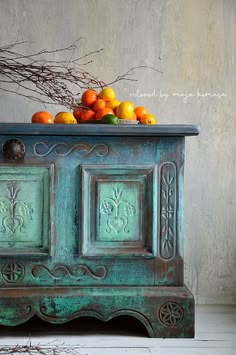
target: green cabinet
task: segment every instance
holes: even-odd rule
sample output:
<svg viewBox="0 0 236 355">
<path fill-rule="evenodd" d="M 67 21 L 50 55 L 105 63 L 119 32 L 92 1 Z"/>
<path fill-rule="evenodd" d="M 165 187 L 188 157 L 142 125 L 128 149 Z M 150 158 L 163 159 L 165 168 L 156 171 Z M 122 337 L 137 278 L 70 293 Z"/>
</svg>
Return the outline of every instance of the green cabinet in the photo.
<svg viewBox="0 0 236 355">
<path fill-rule="evenodd" d="M 100 125 L 88 125 L 68 126 L 60 125 L 0 124 L 0 141 L 2 149 L 0 153 L 0 324 L 13 325 L 23 323 L 35 314 L 44 320 L 55 323 L 62 323 L 79 316 L 90 315 L 105 321 L 119 315 L 128 315 L 138 318 L 145 326 L 150 336 L 161 337 L 192 337 L 194 329 L 194 298 L 183 283 L 183 185 L 185 135 L 198 135 L 199 129 L 195 126 L 169 126 L 139 127 Z"/>
</svg>

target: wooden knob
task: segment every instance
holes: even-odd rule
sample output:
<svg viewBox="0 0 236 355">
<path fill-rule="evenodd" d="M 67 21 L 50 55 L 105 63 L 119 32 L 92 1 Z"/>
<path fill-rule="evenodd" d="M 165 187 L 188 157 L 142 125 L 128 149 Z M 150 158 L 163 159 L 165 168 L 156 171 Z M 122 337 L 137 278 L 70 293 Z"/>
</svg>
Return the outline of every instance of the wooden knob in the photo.
<svg viewBox="0 0 236 355">
<path fill-rule="evenodd" d="M 3 146 L 3 154 L 5 159 L 10 160 L 15 160 L 13 161 L 19 160 L 24 158 L 25 154 L 25 146 L 23 142 L 17 139 L 10 139 L 5 142 Z"/>
</svg>

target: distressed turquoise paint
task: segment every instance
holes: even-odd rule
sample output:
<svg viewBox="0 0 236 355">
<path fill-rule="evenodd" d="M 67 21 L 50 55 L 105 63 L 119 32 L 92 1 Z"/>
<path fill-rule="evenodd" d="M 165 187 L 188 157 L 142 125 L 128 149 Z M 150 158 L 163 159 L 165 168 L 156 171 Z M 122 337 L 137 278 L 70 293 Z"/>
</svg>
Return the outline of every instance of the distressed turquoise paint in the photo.
<svg viewBox="0 0 236 355">
<path fill-rule="evenodd" d="M 102 241 L 111 243 L 111 242 L 140 240 L 142 236 L 142 226 L 144 206 L 140 202 L 140 195 L 142 188 L 141 182 L 137 181 L 127 181 L 123 182 L 118 178 L 111 182 L 98 184 L 97 189 L 96 218 L 96 223 L 95 240 L 99 242 Z"/>
<path fill-rule="evenodd" d="M 137 128 L 137 136 L 127 128 L 90 127 L 91 132 L 85 127 L 72 129 L 66 128 L 64 135 L 51 127 L 38 127 L 37 133 L 34 125 L 25 125 L 25 135 L 20 125 L 17 133 L 11 125 L 7 135 L 4 126 L 0 126 L 0 147 L 7 139 L 18 138 L 25 144 L 26 152 L 24 160 L 16 162 L 6 160 L 0 150 L 0 307 L 1 311 L 0 324 L 15 325 L 27 320 L 35 314 L 47 321 L 59 323 L 84 315 L 91 315 L 105 321 L 120 314 L 128 314 L 142 321 L 151 336 L 172 336 L 187 337 L 193 335 L 193 297 L 183 285 L 183 196 L 184 134 L 197 134 L 197 128 L 177 127 L 154 127 L 152 132 L 149 127 Z M 169 169 L 175 176 L 175 195 L 166 205 L 161 176 Z M 160 221 L 164 214 L 169 220 L 167 226 L 174 231 L 172 251 L 164 252 L 163 226 Z M 161 311 L 172 308 L 178 313 L 182 323 L 165 325 L 161 319 Z M 7 216 L 8 211 L 3 202 L 4 198 L 11 204 L 21 200 L 21 212 Z M 170 209 L 168 218 L 166 207 Z"/>
<path fill-rule="evenodd" d="M 83 189 L 81 198 L 83 210 L 83 220 L 89 221 L 82 226 L 82 253 L 88 255 L 95 255 L 108 256 L 112 254 L 127 255 L 153 255 L 153 250 L 151 241 L 153 220 L 148 212 L 154 210 L 153 190 L 155 170 L 154 166 L 133 165 L 128 167 L 123 165 L 112 164 L 114 165 L 95 165 L 97 166 L 85 165 L 81 165 L 81 174 L 83 182 Z"/>
<path fill-rule="evenodd" d="M 159 211 L 159 168 L 165 161 L 171 161 L 177 165 L 178 191 L 182 189 L 180 176 L 183 163 L 183 149 L 184 141 L 182 137 L 132 137 L 123 144 L 123 137 L 75 137 L 40 136 L 15 136 L 19 139 L 24 141 L 26 148 L 26 154 L 24 163 L 17 163 L 24 169 L 25 164 L 30 161 L 43 165 L 53 164 L 55 173 L 54 186 L 51 190 L 54 208 L 51 229 L 55 229 L 54 255 L 53 259 L 44 258 L 43 262 L 29 260 L 27 276 L 21 281 L 21 285 L 67 285 L 79 283 L 84 284 L 124 284 L 137 285 L 158 284 L 159 280 L 153 280 L 154 258 L 159 255 L 157 238 L 159 231 L 158 215 Z M 107 196 L 112 196 L 112 189 L 117 187 L 125 191 L 126 185 L 128 194 L 127 201 L 134 207 L 136 212 L 133 216 L 129 216 L 130 234 L 123 233 L 119 241 L 116 233 L 106 233 L 105 220 L 107 215 L 99 214 L 102 200 Z M 35 263 L 44 265 L 48 270 L 53 270 L 55 265 L 66 265 L 71 272 L 80 263 L 87 265 L 93 270 L 100 265 L 107 267 L 108 271 L 106 277 L 100 280 L 95 280 L 87 275 L 78 279 L 66 275 L 60 279 L 49 276 L 40 272 L 41 277 L 32 277 L 31 269 Z M 176 278 L 168 279 L 168 284 L 176 284 Z M 183 213 L 179 204 L 177 218 Z M 90 169 L 84 176 L 80 169 Z M 94 255 L 99 256 L 99 260 L 90 258 Z M 2 138 L 2 142 L 12 137 L 8 136 Z M 140 209 L 140 198 L 144 207 Z M 181 228 L 178 222 L 176 228 Z M 43 211 L 47 216 L 47 209 Z M 92 192 L 93 184 L 95 193 Z M 100 147 L 97 151 L 94 147 Z"/>
<path fill-rule="evenodd" d="M 19 303 L 19 296 L 10 292 L 8 298 L 4 296 L 0 289 L 0 306 L 2 311 L 0 317 L 0 322 L 5 325 L 15 325 L 23 323 L 31 317 L 35 315 L 45 321 L 56 324 L 64 323 L 76 318 L 84 316 L 88 316 L 95 317 L 103 321 L 107 321 L 118 316 L 124 315 L 128 315 L 136 318 L 143 323 L 151 337 L 194 337 L 193 328 L 189 326 L 192 322 L 194 315 L 194 309 L 193 298 L 190 292 L 184 287 L 175 288 L 171 287 L 134 287 L 130 288 L 124 287 L 115 288 L 117 287 L 105 288 L 98 287 L 94 288 L 86 288 L 86 292 L 81 288 L 58 288 L 56 294 L 50 289 L 43 288 L 40 290 L 34 289 L 29 289 L 31 296 L 25 290 Z M 175 326 L 168 327 L 159 320 L 158 316 L 163 305 L 173 303 L 173 298 L 182 311 L 182 319 L 178 319 Z M 13 304 L 18 303 L 17 310 Z"/>
<path fill-rule="evenodd" d="M 15 167 L 5 165 L 1 167 L 0 172 L 0 254 L 13 255 L 25 254 L 26 250 L 32 253 L 49 253 L 52 231 L 49 227 L 50 213 L 51 209 L 50 204 L 50 179 L 53 175 L 52 166 L 44 167 L 27 166 Z"/>
</svg>

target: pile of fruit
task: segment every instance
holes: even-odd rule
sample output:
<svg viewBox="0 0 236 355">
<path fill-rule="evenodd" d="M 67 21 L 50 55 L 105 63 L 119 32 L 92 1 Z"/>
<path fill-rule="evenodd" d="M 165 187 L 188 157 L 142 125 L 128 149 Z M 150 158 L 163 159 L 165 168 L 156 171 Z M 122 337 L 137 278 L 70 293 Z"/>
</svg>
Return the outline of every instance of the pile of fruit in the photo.
<svg viewBox="0 0 236 355">
<path fill-rule="evenodd" d="M 152 124 L 157 124 L 157 120 L 152 114 L 148 113 L 145 107 L 141 106 L 135 107 L 132 102 L 126 101 L 121 102 L 117 100 L 114 89 L 106 86 L 98 95 L 95 90 L 89 89 L 82 94 L 81 103 L 74 109 L 73 114 L 69 112 L 58 112 L 54 119 L 49 112 L 44 111 L 36 112 L 32 117 L 32 123 L 57 124 L 66 124 L 89 123 L 97 123 L 112 124 L 129 123 Z"/>
</svg>

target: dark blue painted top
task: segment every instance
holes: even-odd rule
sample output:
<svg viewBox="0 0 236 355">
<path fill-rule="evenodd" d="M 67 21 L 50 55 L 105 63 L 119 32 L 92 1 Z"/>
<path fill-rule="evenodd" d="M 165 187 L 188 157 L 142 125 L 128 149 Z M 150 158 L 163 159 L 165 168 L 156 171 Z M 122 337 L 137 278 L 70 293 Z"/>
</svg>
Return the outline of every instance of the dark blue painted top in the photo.
<svg viewBox="0 0 236 355">
<path fill-rule="evenodd" d="M 60 135 L 73 136 L 123 136 L 189 136 L 198 135 L 200 131 L 199 125 L 184 125 L 180 124 L 176 125 L 171 124 L 169 125 L 117 125 L 95 124 L 82 124 L 74 125 L 48 124 L 16 123 L 0 123 L 0 135 L 49 135 L 56 136 Z"/>
</svg>

